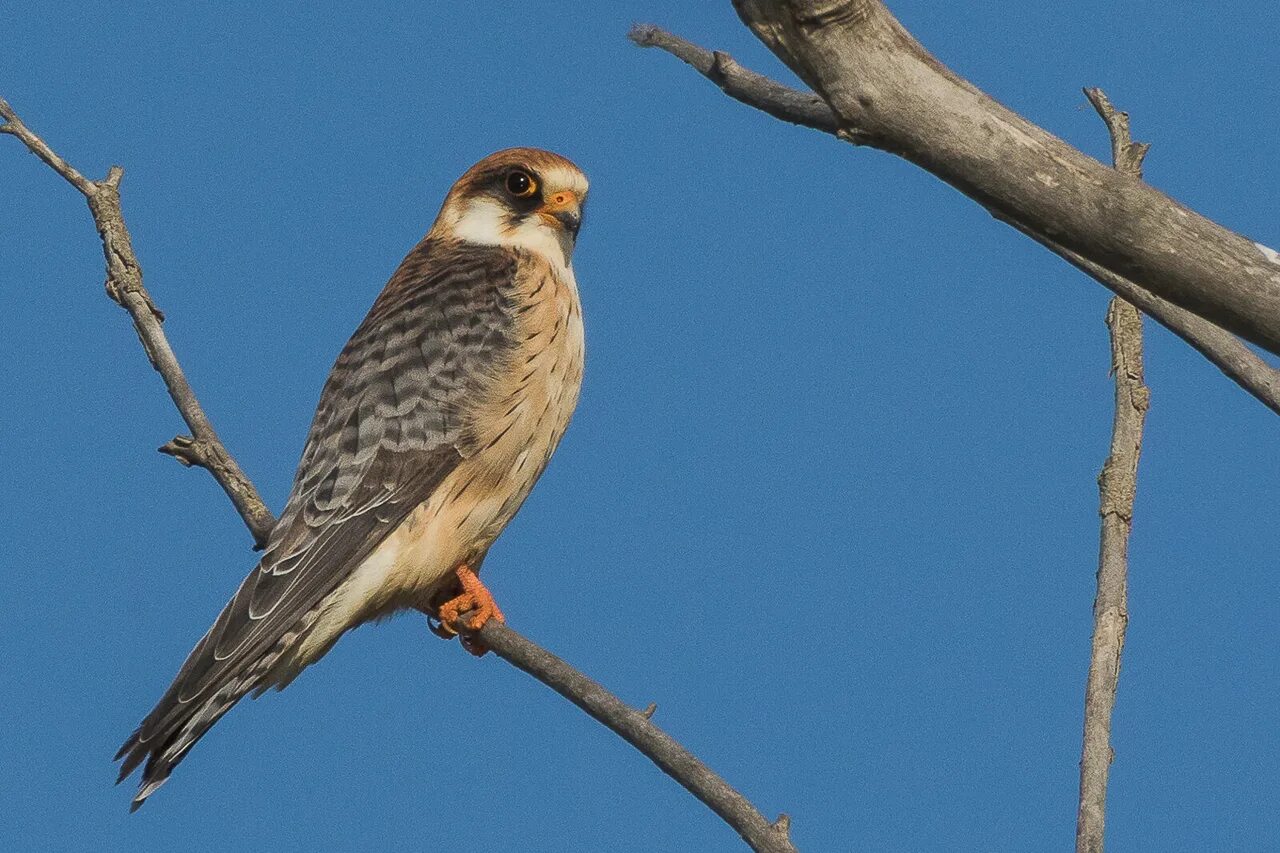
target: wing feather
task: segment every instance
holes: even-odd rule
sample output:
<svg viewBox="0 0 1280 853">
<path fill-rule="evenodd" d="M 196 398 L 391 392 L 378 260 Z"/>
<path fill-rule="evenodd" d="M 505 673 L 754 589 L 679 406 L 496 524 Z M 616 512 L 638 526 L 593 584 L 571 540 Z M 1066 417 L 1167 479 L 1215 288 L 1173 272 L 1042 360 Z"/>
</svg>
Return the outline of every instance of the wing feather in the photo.
<svg viewBox="0 0 1280 853">
<path fill-rule="evenodd" d="M 515 255 L 504 249 L 428 239 L 419 244 L 406 258 L 338 358 L 322 392 L 288 501 L 259 563 L 190 654 L 168 691 L 121 749 L 122 778 L 150 755 L 143 786 L 162 780 L 201 734 L 240 697 L 256 687 L 264 659 L 406 518 L 475 447 L 466 406 L 504 365 L 513 349 Z"/>
</svg>

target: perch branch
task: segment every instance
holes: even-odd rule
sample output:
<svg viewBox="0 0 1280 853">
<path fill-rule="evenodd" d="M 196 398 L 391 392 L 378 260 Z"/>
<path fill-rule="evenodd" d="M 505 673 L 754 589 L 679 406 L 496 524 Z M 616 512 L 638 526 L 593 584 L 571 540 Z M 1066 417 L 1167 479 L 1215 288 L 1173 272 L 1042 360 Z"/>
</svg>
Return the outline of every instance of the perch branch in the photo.
<svg viewBox="0 0 1280 853">
<path fill-rule="evenodd" d="M 1077 853 L 1103 853 L 1107 787 L 1113 750 L 1109 742 L 1127 623 L 1127 558 L 1144 424 L 1150 393 L 1144 382 L 1142 322 L 1139 310 L 1119 297 L 1112 298 L 1107 314 L 1115 389 L 1115 410 L 1109 455 L 1099 476 L 1101 527 L 1091 654 L 1086 689 L 1076 842 Z M 1128 115 L 1115 109 L 1100 88 L 1085 89 L 1088 98 L 1109 129 L 1115 169 L 1140 180 L 1143 160 L 1149 146 L 1131 141 Z"/>
<path fill-rule="evenodd" d="M 193 435 L 177 437 L 159 450 L 174 456 L 186 465 L 195 465 L 207 469 L 229 497 L 260 548 L 264 545 L 275 520 L 248 478 L 224 446 L 194 394 L 162 328 L 164 317 L 143 285 L 142 273 L 123 217 L 120 192 L 123 169 L 114 165 L 102 181 L 90 181 L 54 152 L 39 136 L 24 124 L 6 101 L 0 98 L 0 133 L 11 134 L 85 196 L 102 242 L 106 266 L 106 291 L 109 297 L 128 312 L 151 365 L 161 375 L 170 397 Z"/>
<path fill-rule="evenodd" d="M 61 158 L 19 119 L 7 102 L 0 98 L 0 133 L 11 134 L 85 195 L 102 238 L 108 271 L 107 290 L 112 299 L 128 310 L 153 366 L 161 373 L 171 397 L 195 436 L 179 436 L 161 449 L 185 464 L 207 468 L 224 488 L 260 546 L 265 543 L 275 519 L 225 448 L 199 405 L 161 329 L 162 316 L 142 286 L 141 271 L 131 246 L 120 207 L 119 184 L 124 170 L 113 166 L 104 182 L 89 181 Z M 784 814 L 771 824 L 750 802 L 650 720 L 656 705 L 637 712 L 576 669 L 506 626 L 491 619 L 478 633 L 484 644 L 502 658 L 555 690 L 636 748 L 732 827 L 754 850 L 763 853 L 796 853 L 789 839 L 790 818 Z"/>
<path fill-rule="evenodd" d="M 478 639 L 493 652 L 514 666 L 528 673 L 576 705 L 638 750 L 734 828 L 753 850 L 775 853 L 796 853 L 788 837 L 790 819 L 785 814 L 772 824 L 744 797 L 713 772 L 695 756 L 651 721 L 655 705 L 640 711 L 632 708 L 591 679 L 498 621 L 490 620 L 477 633 Z"/>
<path fill-rule="evenodd" d="M 1280 413 L 1280 373 L 1231 333 L 1095 262 L 1013 219 L 1005 220 L 1139 308 L 1192 346 L 1231 379 L 1275 412 Z M 685 62 L 718 86 L 728 95 L 749 106 L 786 121 L 837 135 L 837 119 L 828 106 L 813 94 L 797 91 L 746 69 L 726 54 L 707 50 L 652 25 L 636 25 L 629 34 L 632 40 L 642 47 L 658 47 Z"/>
</svg>

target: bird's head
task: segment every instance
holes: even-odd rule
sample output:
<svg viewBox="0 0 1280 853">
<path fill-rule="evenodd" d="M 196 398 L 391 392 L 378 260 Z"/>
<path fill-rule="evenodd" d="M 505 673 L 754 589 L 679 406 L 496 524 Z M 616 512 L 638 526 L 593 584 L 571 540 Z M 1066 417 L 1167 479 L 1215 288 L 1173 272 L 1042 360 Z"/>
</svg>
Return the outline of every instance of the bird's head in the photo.
<svg viewBox="0 0 1280 853">
<path fill-rule="evenodd" d="M 569 265 L 589 187 L 586 177 L 570 160 L 551 152 L 532 148 L 511 148 L 492 154 L 471 167 L 451 188 L 431 233 L 433 237 L 450 238 L 486 245 L 500 245 L 536 252 L 557 263 Z"/>
</svg>

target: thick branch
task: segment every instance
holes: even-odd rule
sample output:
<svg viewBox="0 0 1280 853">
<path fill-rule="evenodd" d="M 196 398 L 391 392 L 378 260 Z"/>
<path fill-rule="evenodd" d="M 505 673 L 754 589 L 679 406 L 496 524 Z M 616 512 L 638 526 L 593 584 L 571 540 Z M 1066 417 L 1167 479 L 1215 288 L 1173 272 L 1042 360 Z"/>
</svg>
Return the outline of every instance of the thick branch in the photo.
<svg viewBox="0 0 1280 853">
<path fill-rule="evenodd" d="M 1270 409 L 1280 414 L 1280 373 L 1235 336 L 1205 319 L 1156 296 L 1133 282 L 1099 266 L 1053 242 L 1018 228 L 1135 306 L 1188 343 L 1228 377 Z"/>
<path fill-rule="evenodd" d="M 478 633 L 478 639 L 493 652 L 550 687 L 628 742 L 710 808 L 741 835 L 753 850 L 775 853 L 795 853 L 788 836 L 789 819 L 785 814 L 772 824 L 744 797 L 708 768 L 695 756 L 651 721 L 652 711 L 634 709 L 556 656 L 534 644 L 502 623 L 490 619 Z"/>
<path fill-rule="evenodd" d="M 1130 280 L 1157 295 L 1280 355 L 1280 255 L 1216 224 L 1138 180 L 1107 167 L 994 101 L 933 58 L 899 23 L 880 0 L 734 0 L 740 16 L 756 35 L 826 101 L 835 115 L 841 137 L 900 155 L 956 187 L 999 217 Z"/>
<path fill-rule="evenodd" d="M 1031 230 L 1016 220 L 1005 220 L 1142 310 L 1190 344 L 1230 378 L 1274 411 L 1280 414 L 1280 373 L 1229 332 L 1073 251 L 1043 234 Z M 651 25 L 633 27 L 631 37 L 638 45 L 659 47 L 685 62 L 710 79 L 730 96 L 752 107 L 789 122 L 835 134 L 836 117 L 825 104 L 815 108 L 813 95 L 794 90 L 744 68 L 723 53 L 708 51 Z"/>
<path fill-rule="evenodd" d="M 186 464 L 207 468 L 224 488 L 260 547 L 264 544 L 275 521 L 251 483 L 225 449 L 199 405 L 160 327 L 163 318 L 142 286 L 141 272 L 124 223 L 118 189 L 123 170 L 113 166 L 104 182 L 89 181 L 56 154 L 20 121 L 7 102 L 0 98 L 0 132 L 12 134 L 86 196 L 103 241 L 108 270 L 107 293 L 129 312 L 153 366 L 163 377 L 172 399 L 195 436 L 179 436 L 159 449 Z M 772 824 L 742 796 L 680 744 L 651 722 L 653 707 L 637 712 L 573 667 L 501 623 L 490 620 L 478 633 L 483 643 L 502 658 L 552 688 L 627 741 L 724 820 L 754 849 L 763 853 L 796 853 L 789 839 L 790 820 L 785 814 Z"/>
<path fill-rule="evenodd" d="M 180 436 L 161 449 L 187 464 L 206 468 L 226 492 L 252 534 L 258 547 L 263 547 L 275 520 L 245 474 L 223 445 L 188 382 L 162 328 L 163 317 L 143 285 L 142 274 L 123 216 L 119 189 L 124 170 L 113 165 L 104 181 L 90 181 L 66 162 L 20 120 L 7 102 L 0 98 L 0 132 L 11 134 L 85 196 L 102 242 L 107 271 L 106 288 L 108 295 L 128 312 L 153 368 L 161 375 L 170 396 L 194 437 Z"/>
<path fill-rule="evenodd" d="M 1127 624 L 1127 552 L 1136 492 L 1136 477 L 1150 392 L 1144 383 L 1142 321 L 1137 308 L 1118 297 L 1112 300 L 1107 313 L 1115 388 L 1115 408 L 1110 452 L 1099 477 L 1101 529 L 1091 656 L 1086 688 L 1076 844 L 1078 853 L 1103 853 L 1107 786 L 1113 751 L 1109 740 Z M 1131 142 L 1127 113 L 1116 111 L 1101 89 L 1085 89 L 1087 97 L 1108 126 L 1116 169 L 1139 179 L 1148 145 Z"/>
</svg>

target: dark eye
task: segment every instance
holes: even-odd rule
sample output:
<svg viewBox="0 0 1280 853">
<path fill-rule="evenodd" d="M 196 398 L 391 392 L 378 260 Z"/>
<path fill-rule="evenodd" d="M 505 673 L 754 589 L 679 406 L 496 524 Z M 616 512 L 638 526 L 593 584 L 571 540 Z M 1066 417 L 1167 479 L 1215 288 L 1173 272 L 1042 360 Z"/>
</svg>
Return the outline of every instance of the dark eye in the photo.
<svg viewBox="0 0 1280 853">
<path fill-rule="evenodd" d="M 533 196 L 537 191 L 537 183 L 528 173 L 521 170 L 515 170 L 508 174 L 505 182 L 506 188 L 511 195 L 518 198 L 527 198 Z"/>
</svg>

